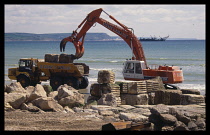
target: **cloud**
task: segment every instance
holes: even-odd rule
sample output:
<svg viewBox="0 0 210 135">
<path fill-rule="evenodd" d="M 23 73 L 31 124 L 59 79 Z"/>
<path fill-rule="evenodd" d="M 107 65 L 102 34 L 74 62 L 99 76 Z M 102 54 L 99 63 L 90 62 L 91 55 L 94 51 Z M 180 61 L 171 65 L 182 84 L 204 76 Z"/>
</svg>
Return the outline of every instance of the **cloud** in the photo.
<svg viewBox="0 0 210 135">
<path fill-rule="evenodd" d="M 173 31 L 183 31 L 186 29 L 180 26 L 186 25 L 197 24 L 199 31 L 205 31 L 205 26 L 201 26 L 205 23 L 205 5 L 137 5 L 133 4 L 129 5 L 102 5 L 98 4 L 90 5 L 42 5 L 9 5 L 5 5 L 5 32 L 19 32 L 17 31 L 26 32 L 37 33 L 66 32 L 70 32 L 76 29 L 79 24 L 83 21 L 87 14 L 94 10 L 99 8 L 103 8 L 106 12 L 116 18 L 120 22 L 129 27 L 134 28 L 136 35 L 142 35 L 142 33 L 148 33 L 148 29 L 151 34 L 154 33 L 158 33 L 159 30 L 151 29 L 152 27 L 156 28 L 159 27 L 163 29 L 167 34 L 169 30 L 164 28 L 166 26 L 171 28 L 176 25 L 176 30 Z M 113 33 L 97 25 L 97 28 L 92 28 L 87 32 L 106 32 L 111 35 L 115 35 Z M 101 17 L 109 21 L 114 23 L 105 13 L 101 13 Z M 190 28 L 185 30 L 190 31 Z M 193 36 L 192 34 L 188 36 Z M 141 29 L 141 31 L 138 30 Z"/>
</svg>

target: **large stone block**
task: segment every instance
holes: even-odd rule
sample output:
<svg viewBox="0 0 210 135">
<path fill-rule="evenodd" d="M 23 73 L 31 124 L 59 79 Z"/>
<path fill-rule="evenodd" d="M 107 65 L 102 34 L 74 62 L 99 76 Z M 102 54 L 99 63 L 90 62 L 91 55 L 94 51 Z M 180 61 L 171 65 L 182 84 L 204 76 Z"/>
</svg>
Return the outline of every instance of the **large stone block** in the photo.
<svg viewBox="0 0 210 135">
<path fill-rule="evenodd" d="M 65 54 L 60 54 L 59 61 L 59 63 L 73 63 L 74 57 L 71 53 L 71 55 Z"/>
<path fill-rule="evenodd" d="M 109 93 L 105 94 L 102 94 L 101 98 L 97 101 L 97 104 L 100 105 L 106 105 L 113 106 L 117 106 L 117 98 L 113 95 L 115 94 Z"/>
<path fill-rule="evenodd" d="M 98 81 L 97 79 L 98 83 L 114 83 L 115 81 L 115 73 L 113 71 L 107 70 L 100 70 L 98 73 Z"/>
<path fill-rule="evenodd" d="M 146 81 L 131 81 L 129 82 L 117 82 L 116 85 L 117 83 L 120 87 L 120 93 L 136 94 L 142 94 L 147 93 L 147 88 Z"/>
<path fill-rule="evenodd" d="M 57 54 L 45 54 L 45 62 L 51 62 L 58 63 L 59 61 L 59 56 L 61 55 Z"/>
<path fill-rule="evenodd" d="M 182 93 L 185 94 L 193 94 L 200 95 L 200 91 L 196 89 L 181 89 Z"/>
<path fill-rule="evenodd" d="M 121 94 L 121 104 L 124 105 L 148 105 L 148 101 L 149 97 L 148 99 L 148 94 L 136 94 L 138 95 L 130 94 Z"/>
<path fill-rule="evenodd" d="M 120 86 L 116 84 L 106 83 L 102 84 L 96 83 L 92 84 L 91 84 L 90 90 L 90 94 L 93 96 L 98 97 L 100 98 L 102 95 L 103 94 L 111 93 L 116 97 L 120 97 Z"/>
<path fill-rule="evenodd" d="M 102 94 L 101 84 L 95 83 L 93 84 L 91 84 L 90 88 L 90 92 L 91 96 L 94 96 L 99 98 L 103 95 Z"/>
<path fill-rule="evenodd" d="M 182 92 L 179 90 L 157 90 L 156 92 L 155 90 L 154 104 L 159 104 L 174 105 L 180 105 L 181 100 L 181 96 Z"/>
<path fill-rule="evenodd" d="M 204 103 L 205 101 L 205 99 L 203 95 L 188 94 L 182 94 L 181 97 L 181 105 L 196 104 L 200 103 Z"/>
<path fill-rule="evenodd" d="M 163 84 L 162 80 L 159 76 L 157 77 L 152 79 L 146 80 L 146 81 L 147 92 L 154 92 L 158 90 L 164 90 L 165 88 Z"/>
<path fill-rule="evenodd" d="M 146 82 L 147 81 L 137 81 L 133 82 L 129 82 L 128 85 L 128 94 L 142 94 L 147 93 Z"/>
</svg>

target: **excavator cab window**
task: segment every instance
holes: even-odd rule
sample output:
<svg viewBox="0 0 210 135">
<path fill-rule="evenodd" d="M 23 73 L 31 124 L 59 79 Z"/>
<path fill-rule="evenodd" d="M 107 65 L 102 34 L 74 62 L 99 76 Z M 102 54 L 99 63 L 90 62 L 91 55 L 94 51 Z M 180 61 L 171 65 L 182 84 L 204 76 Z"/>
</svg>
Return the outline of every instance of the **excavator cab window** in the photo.
<svg viewBox="0 0 210 135">
<path fill-rule="evenodd" d="M 142 71 L 140 63 L 135 63 L 135 73 L 140 74 L 142 74 Z"/>
<path fill-rule="evenodd" d="M 134 63 L 127 63 L 126 68 L 125 74 L 126 73 L 134 73 Z"/>
<path fill-rule="evenodd" d="M 131 73 L 142 74 L 142 70 L 141 65 L 140 63 L 136 63 L 128 62 L 126 65 L 125 73 Z M 135 71 L 135 72 L 134 73 L 134 71 Z"/>
</svg>

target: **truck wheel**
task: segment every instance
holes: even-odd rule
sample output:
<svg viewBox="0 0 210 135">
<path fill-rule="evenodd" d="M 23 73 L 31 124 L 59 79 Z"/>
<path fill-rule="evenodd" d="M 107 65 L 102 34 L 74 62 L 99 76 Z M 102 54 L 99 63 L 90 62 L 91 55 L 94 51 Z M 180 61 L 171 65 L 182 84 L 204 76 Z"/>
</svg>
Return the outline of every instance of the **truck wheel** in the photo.
<svg viewBox="0 0 210 135">
<path fill-rule="evenodd" d="M 85 76 L 81 78 L 83 79 L 82 80 L 79 86 L 80 89 L 85 89 L 89 84 L 88 78 Z"/>
<path fill-rule="evenodd" d="M 24 88 L 30 85 L 30 78 L 25 75 L 22 74 L 22 75 L 17 76 L 17 82 L 21 82 L 20 83 L 22 86 Z"/>
<path fill-rule="evenodd" d="M 58 77 L 52 77 L 50 80 L 50 85 L 55 92 L 59 86 L 62 85 L 62 79 Z"/>
<path fill-rule="evenodd" d="M 31 81 L 30 86 L 34 86 L 34 88 L 37 84 L 41 84 L 40 80 L 39 82 L 35 81 Z"/>
<path fill-rule="evenodd" d="M 64 84 L 66 84 L 73 87 L 73 88 L 78 89 L 79 89 L 79 82 L 77 78 L 73 77 L 69 77 L 64 79 Z"/>
</svg>

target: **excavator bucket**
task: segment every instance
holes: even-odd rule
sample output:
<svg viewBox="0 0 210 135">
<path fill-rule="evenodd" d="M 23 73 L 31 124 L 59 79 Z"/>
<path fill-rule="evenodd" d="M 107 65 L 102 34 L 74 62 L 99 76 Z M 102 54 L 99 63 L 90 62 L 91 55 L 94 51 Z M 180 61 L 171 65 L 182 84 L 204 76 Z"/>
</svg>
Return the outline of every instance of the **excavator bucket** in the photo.
<svg viewBox="0 0 210 135">
<path fill-rule="evenodd" d="M 69 42 L 64 38 L 60 43 L 60 51 L 62 52 L 66 51 L 65 50 L 66 43 Z"/>
</svg>

